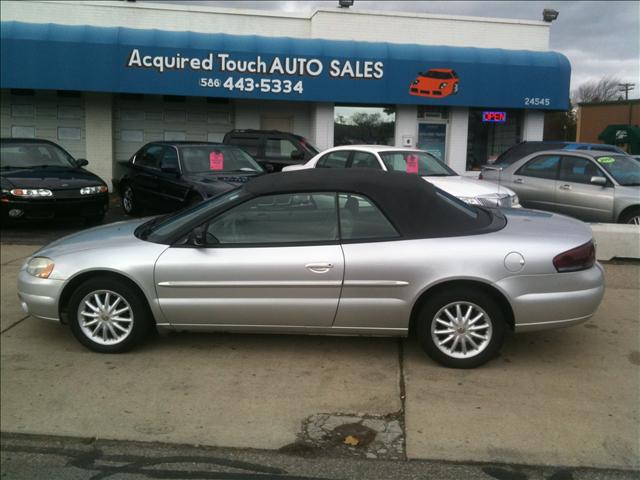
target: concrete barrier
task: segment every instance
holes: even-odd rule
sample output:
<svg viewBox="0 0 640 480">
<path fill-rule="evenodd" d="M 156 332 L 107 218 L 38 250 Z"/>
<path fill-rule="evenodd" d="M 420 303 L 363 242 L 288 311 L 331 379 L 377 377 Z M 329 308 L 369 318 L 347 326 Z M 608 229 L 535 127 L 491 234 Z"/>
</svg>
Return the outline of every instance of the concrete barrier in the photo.
<svg viewBox="0 0 640 480">
<path fill-rule="evenodd" d="M 597 248 L 596 249 L 597 260 L 610 260 L 614 258 L 640 259 L 640 226 L 633 225 L 619 224 L 590 223 L 592 229 Z"/>
</svg>

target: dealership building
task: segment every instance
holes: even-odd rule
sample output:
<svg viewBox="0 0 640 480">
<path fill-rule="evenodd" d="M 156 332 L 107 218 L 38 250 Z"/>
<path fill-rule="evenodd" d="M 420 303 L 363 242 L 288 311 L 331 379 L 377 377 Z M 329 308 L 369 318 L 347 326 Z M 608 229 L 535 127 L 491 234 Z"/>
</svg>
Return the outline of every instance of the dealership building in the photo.
<svg viewBox="0 0 640 480">
<path fill-rule="evenodd" d="M 570 62 L 562 55 L 549 50 L 550 22 L 359 10 L 357 0 L 353 8 L 326 7 L 306 13 L 221 8 L 137 1 L 2 1 L 1 5 L 1 137 L 36 137 L 56 141 L 76 157 L 89 159 L 89 168 L 109 182 L 120 175 L 120 165 L 146 142 L 163 140 L 219 141 L 231 129 L 272 129 L 296 132 L 321 149 L 333 146 L 337 113 L 348 114 L 379 108 L 393 126 L 385 144 L 421 147 L 438 155 L 460 173 L 471 171 L 521 140 L 541 140 L 546 110 L 566 110 L 569 105 Z M 279 155 L 287 154 L 289 146 L 281 144 Z"/>
</svg>

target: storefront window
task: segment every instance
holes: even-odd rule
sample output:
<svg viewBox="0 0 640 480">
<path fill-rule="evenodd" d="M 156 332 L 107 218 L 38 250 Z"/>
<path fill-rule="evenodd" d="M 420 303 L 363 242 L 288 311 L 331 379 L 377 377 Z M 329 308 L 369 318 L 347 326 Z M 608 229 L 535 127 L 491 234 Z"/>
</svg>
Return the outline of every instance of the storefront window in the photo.
<svg viewBox="0 0 640 480">
<path fill-rule="evenodd" d="M 336 106 L 334 110 L 334 142 L 335 146 L 344 145 L 367 144 L 394 145 L 395 121 L 395 109 L 390 107 Z"/>
<path fill-rule="evenodd" d="M 466 170 L 480 170 L 482 166 L 493 162 L 497 156 L 515 144 L 521 141 L 522 136 L 523 110 L 469 109 L 467 156 Z"/>
</svg>

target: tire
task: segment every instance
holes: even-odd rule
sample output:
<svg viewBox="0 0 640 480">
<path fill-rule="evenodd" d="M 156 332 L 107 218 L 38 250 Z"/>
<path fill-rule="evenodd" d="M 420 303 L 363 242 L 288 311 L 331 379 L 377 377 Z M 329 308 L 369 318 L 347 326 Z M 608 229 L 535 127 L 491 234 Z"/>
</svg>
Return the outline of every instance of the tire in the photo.
<svg viewBox="0 0 640 480">
<path fill-rule="evenodd" d="M 121 200 L 121 205 L 123 210 L 127 215 L 132 216 L 136 216 L 140 214 L 140 209 L 135 198 L 135 194 L 130 184 L 124 184 L 122 189 Z"/>
<path fill-rule="evenodd" d="M 91 350 L 101 353 L 120 353 L 128 351 L 141 342 L 149 333 L 153 325 L 152 319 L 145 301 L 135 289 L 123 281 L 108 277 L 96 277 L 81 284 L 73 293 L 69 302 L 68 314 L 70 327 L 77 340 Z M 105 304 L 110 304 L 112 312 L 117 312 L 118 321 L 99 307 Z M 98 310 L 102 310 L 103 316 L 98 318 Z M 119 296 L 120 300 L 116 301 Z"/>
<path fill-rule="evenodd" d="M 625 224 L 640 225 L 640 208 L 631 208 L 622 214 L 620 217 L 619 223 Z"/>
<path fill-rule="evenodd" d="M 498 354 L 503 342 L 506 329 L 506 322 L 501 307 L 489 296 L 480 290 L 469 288 L 453 288 L 449 290 L 442 290 L 434 294 L 423 306 L 417 319 L 417 334 L 423 350 L 435 361 L 449 368 L 475 368 L 485 363 Z M 468 313 L 470 320 L 476 319 L 474 323 L 460 326 L 459 332 L 454 328 L 459 318 L 463 320 Z M 454 319 L 449 318 L 446 311 L 450 313 Z M 460 315 L 456 309 L 460 305 Z M 436 341 L 442 342 L 440 347 Z"/>
</svg>

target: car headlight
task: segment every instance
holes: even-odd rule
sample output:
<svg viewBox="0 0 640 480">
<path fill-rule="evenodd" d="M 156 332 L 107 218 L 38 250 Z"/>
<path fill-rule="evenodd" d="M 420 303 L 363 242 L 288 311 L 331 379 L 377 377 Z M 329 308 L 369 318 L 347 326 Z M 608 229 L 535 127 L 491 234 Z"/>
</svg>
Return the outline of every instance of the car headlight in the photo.
<svg viewBox="0 0 640 480">
<path fill-rule="evenodd" d="M 444 89 L 447 85 L 447 83 L 446 82 L 442 82 L 439 86 L 439 89 Z"/>
<path fill-rule="evenodd" d="M 98 186 L 94 186 L 84 187 L 80 190 L 80 194 L 83 195 L 88 195 L 95 194 L 104 193 L 108 191 L 108 189 L 105 185 L 102 185 Z"/>
<path fill-rule="evenodd" d="M 518 195 L 514 195 L 511 199 L 511 205 L 513 208 L 520 207 L 520 204 Z"/>
<path fill-rule="evenodd" d="M 48 278 L 52 272 L 55 264 L 51 259 L 44 257 L 33 257 L 27 264 L 26 271 L 31 275 L 41 278 Z"/>
<path fill-rule="evenodd" d="M 13 189 L 9 191 L 12 195 L 20 197 L 49 197 L 53 195 L 52 191 L 48 189 Z"/>
<path fill-rule="evenodd" d="M 478 198 L 474 197 L 459 197 L 460 199 L 461 200 L 469 204 L 474 205 L 482 205 L 482 203 Z"/>
</svg>

